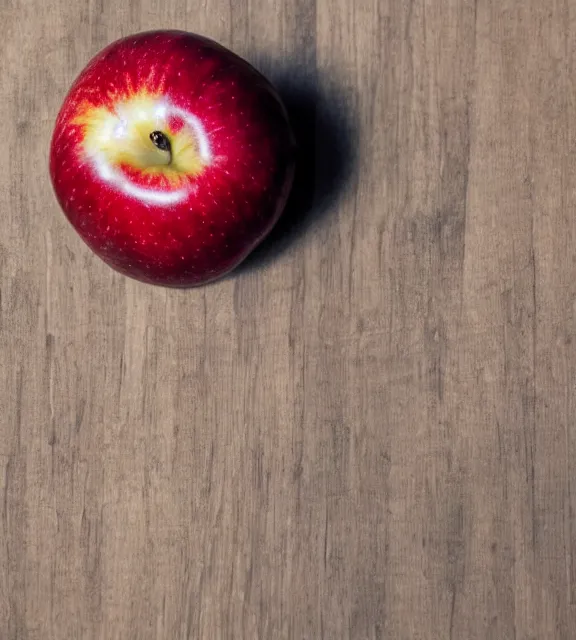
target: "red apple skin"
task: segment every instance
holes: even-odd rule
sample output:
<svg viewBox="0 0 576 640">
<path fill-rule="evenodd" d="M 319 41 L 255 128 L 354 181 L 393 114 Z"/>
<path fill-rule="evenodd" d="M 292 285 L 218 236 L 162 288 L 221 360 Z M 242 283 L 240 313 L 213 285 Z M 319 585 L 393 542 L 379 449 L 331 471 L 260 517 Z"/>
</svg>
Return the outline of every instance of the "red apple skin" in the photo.
<svg viewBox="0 0 576 640">
<path fill-rule="evenodd" d="M 118 272 L 144 282 L 171 287 L 189 287 L 201 285 L 220 277 L 236 267 L 267 235 L 282 213 L 293 181 L 295 158 L 295 143 L 285 108 L 271 84 L 243 59 L 216 43 L 201 36 L 179 31 L 156 31 L 136 34 L 113 43 L 100 52 L 79 75 L 65 99 L 55 124 L 50 151 L 50 174 L 56 197 L 68 220 L 92 250 Z M 197 175 L 185 182 L 186 197 L 165 205 L 143 200 L 102 178 L 83 151 L 84 129 L 77 122 L 80 104 L 114 109 L 119 96 L 131 96 L 143 91 L 162 94 L 172 105 L 193 115 L 202 126 L 210 149 L 210 160 Z M 153 180 L 128 167 L 122 175 L 136 186 L 169 193 L 173 187 L 160 180 Z"/>
</svg>

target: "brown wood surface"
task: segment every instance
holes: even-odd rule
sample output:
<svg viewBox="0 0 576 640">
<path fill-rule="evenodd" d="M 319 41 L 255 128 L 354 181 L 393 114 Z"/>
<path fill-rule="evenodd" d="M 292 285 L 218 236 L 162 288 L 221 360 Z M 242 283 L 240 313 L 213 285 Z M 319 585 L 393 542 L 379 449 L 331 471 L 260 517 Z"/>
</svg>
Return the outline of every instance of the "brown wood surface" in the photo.
<svg viewBox="0 0 576 640">
<path fill-rule="evenodd" d="M 574 640 L 576 627 L 576 0 L 0 0 L 0 214 L 0 636 L 1 640 L 279 639 Z M 52 195 L 47 170 L 47 151 L 54 117 L 72 80 L 93 54 L 116 37 L 155 27 L 180 27 L 213 37 L 247 58 L 279 84 L 306 151 L 290 211 L 272 240 L 243 268 L 222 282 L 193 291 L 162 290 L 125 279 L 93 256 L 68 226 Z"/>
</svg>

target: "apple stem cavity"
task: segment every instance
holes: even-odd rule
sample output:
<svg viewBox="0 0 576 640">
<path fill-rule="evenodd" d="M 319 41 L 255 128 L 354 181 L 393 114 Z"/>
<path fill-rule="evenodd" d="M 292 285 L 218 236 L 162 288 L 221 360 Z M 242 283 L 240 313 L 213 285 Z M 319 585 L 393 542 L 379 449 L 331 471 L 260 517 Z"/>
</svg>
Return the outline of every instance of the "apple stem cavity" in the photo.
<svg viewBox="0 0 576 640">
<path fill-rule="evenodd" d="M 164 151 L 168 153 L 171 160 L 171 144 L 168 136 L 161 131 L 156 130 L 150 133 L 150 138 L 153 143 L 159 150 Z"/>
</svg>

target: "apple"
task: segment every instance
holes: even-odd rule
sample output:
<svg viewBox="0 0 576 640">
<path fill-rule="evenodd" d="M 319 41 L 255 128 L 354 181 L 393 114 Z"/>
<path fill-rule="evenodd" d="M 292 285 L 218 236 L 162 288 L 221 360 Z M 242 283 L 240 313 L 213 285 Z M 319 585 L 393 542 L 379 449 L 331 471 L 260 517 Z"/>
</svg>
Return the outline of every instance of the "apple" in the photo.
<svg viewBox="0 0 576 640">
<path fill-rule="evenodd" d="M 210 39 L 183 31 L 151 31 L 130 36 L 112 43 L 93 58 L 71 86 L 57 117 L 50 147 L 50 175 L 56 198 L 70 223 L 87 245 L 111 267 L 137 280 L 165 286 L 188 287 L 201 285 L 220 277 L 236 267 L 270 232 L 283 210 L 294 179 L 295 143 L 286 110 L 272 84 L 243 59 Z"/>
</svg>

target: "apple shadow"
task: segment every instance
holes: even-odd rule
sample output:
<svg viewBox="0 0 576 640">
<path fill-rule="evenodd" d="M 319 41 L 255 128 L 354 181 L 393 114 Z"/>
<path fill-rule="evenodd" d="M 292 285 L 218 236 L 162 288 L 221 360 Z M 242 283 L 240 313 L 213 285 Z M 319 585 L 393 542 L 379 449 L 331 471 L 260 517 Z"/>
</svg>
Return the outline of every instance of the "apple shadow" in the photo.
<svg viewBox="0 0 576 640">
<path fill-rule="evenodd" d="M 298 83 L 297 79 L 284 78 L 272 79 L 286 107 L 297 142 L 297 152 L 294 182 L 284 212 L 270 233 L 237 268 L 236 272 L 240 273 L 262 268 L 270 263 L 291 245 L 303 237 L 308 230 L 335 209 L 339 198 L 347 186 L 355 164 L 354 126 L 349 116 L 345 99 L 334 89 L 322 93 L 316 85 Z"/>
</svg>

